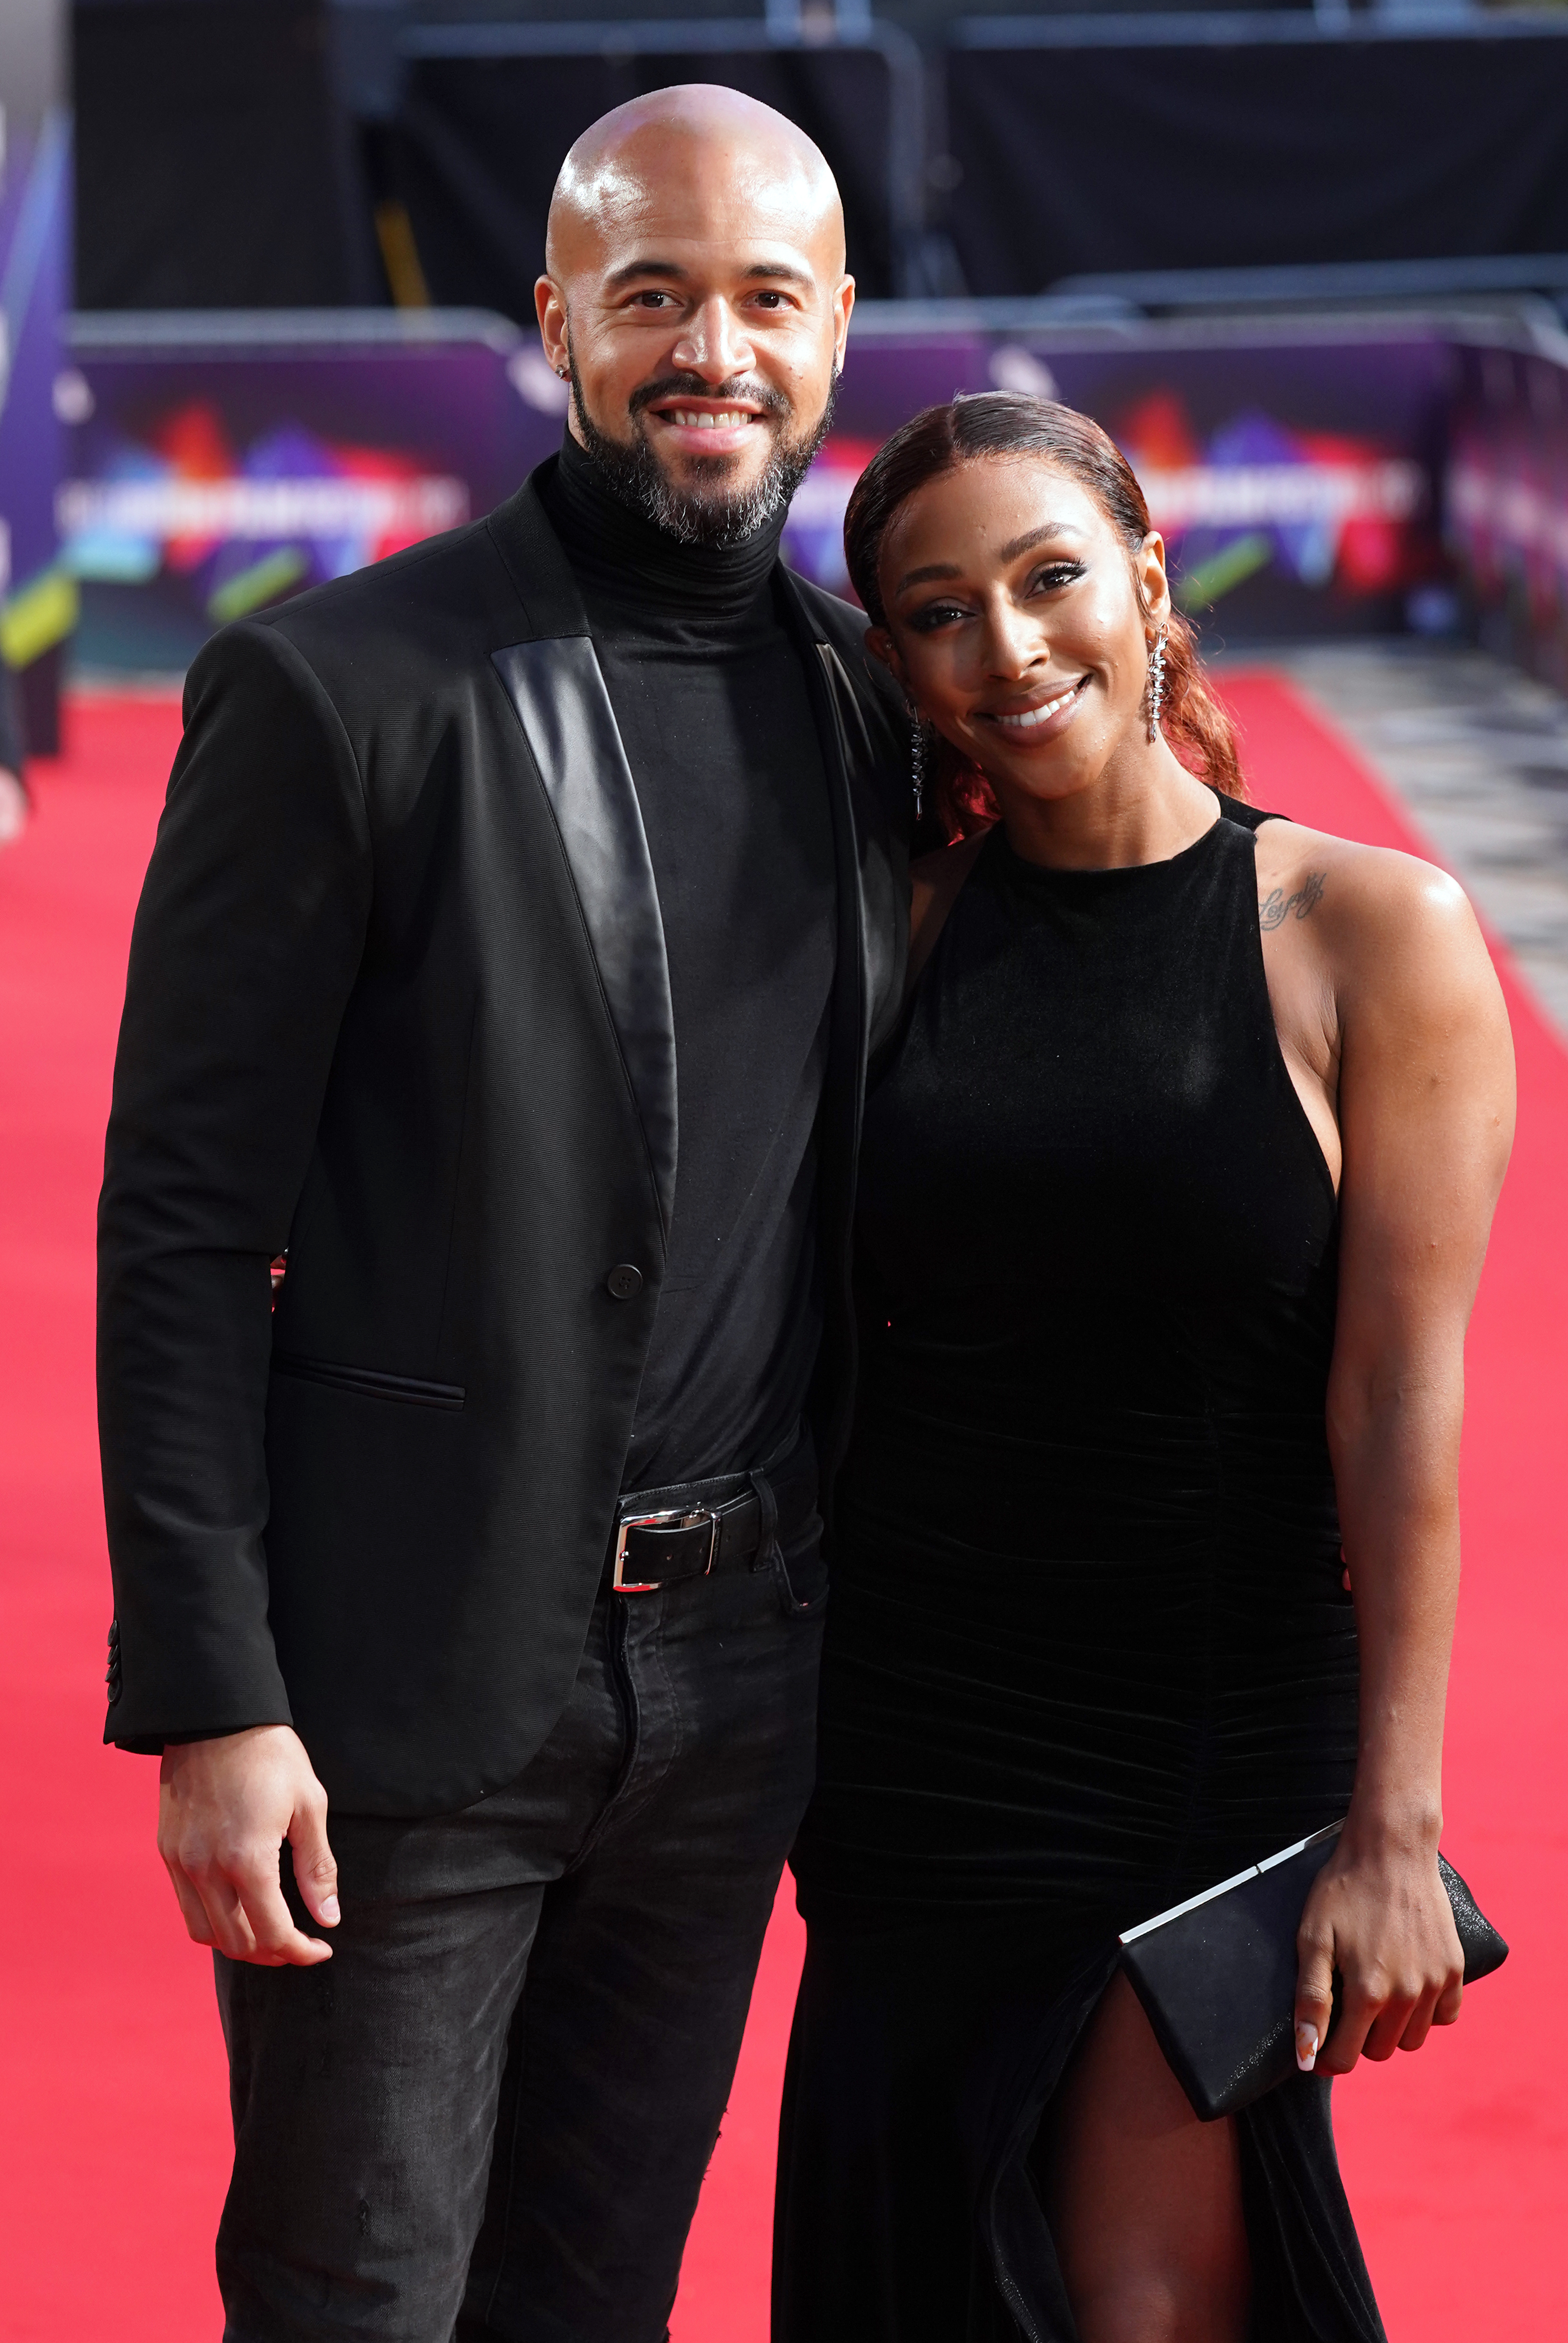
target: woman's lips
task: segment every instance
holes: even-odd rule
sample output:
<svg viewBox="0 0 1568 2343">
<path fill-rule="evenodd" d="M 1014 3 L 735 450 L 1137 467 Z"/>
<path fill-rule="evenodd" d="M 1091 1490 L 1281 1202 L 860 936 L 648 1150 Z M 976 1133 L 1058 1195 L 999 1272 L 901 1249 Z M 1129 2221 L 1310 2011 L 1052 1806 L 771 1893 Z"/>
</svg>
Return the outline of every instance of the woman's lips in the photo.
<svg viewBox="0 0 1568 2343">
<path fill-rule="evenodd" d="M 1050 698 L 1029 709 L 1017 711 L 980 711 L 984 720 L 993 722 L 1008 736 L 1025 739 L 1040 730 L 1072 704 L 1088 683 L 1089 678 L 1085 675 Z"/>
</svg>

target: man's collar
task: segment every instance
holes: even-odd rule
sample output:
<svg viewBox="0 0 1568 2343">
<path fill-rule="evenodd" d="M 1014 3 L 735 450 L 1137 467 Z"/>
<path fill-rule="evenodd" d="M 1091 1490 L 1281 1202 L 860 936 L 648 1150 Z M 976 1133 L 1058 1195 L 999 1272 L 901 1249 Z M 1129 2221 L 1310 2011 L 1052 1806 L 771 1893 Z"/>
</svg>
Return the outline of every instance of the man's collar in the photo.
<svg viewBox="0 0 1568 2343">
<path fill-rule="evenodd" d="M 489 515 L 487 526 L 524 610 L 529 638 L 546 639 L 588 635 L 589 628 L 581 596 L 564 550 L 541 502 L 537 484 L 552 471 L 558 458 L 552 453 L 524 482 L 520 488 Z"/>
</svg>

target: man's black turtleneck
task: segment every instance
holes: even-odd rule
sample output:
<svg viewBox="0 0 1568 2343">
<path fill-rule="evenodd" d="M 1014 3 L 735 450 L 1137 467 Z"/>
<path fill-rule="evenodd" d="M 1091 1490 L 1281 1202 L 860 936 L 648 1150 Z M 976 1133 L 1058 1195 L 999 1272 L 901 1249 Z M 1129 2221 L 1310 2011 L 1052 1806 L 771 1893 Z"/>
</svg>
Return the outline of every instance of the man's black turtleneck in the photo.
<svg viewBox="0 0 1568 2343">
<path fill-rule="evenodd" d="M 815 1272 L 816 1120 L 827 1058 L 827 1015 L 834 966 L 835 869 L 829 796 L 800 657 L 780 613 L 775 579 L 782 518 L 733 548 L 685 546 L 618 502 L 592 460 L 569 437 L 540 494 L 575 574 L 641 806 L 665 927 L 676 1030 L 678 1117 L 677 1183 L 669 1256 L 637 1412 L 624 1485 L 642 1488 L 759 1465 L 786 1436 L 803 1408 L 821 1329 Z"/>
</svg>

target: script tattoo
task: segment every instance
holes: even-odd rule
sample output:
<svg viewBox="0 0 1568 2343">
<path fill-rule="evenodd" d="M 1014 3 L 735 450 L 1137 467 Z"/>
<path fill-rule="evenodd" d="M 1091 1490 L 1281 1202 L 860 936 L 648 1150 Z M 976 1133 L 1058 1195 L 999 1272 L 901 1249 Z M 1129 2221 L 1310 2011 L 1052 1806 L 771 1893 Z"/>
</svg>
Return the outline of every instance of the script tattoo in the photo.
<svg viewBox="0 0 1568 2343">
<path fill-rule="evenodd" d="M 1260 925 L 1264 931 L 1275 930 L 1290 915 L 1303 920 L 1322 898 L 1327 873 L 1315 871 L 1308 874 L 1301 887 L 1287 897 L 1278 886 L 1259 901 Z"/>
</svg>

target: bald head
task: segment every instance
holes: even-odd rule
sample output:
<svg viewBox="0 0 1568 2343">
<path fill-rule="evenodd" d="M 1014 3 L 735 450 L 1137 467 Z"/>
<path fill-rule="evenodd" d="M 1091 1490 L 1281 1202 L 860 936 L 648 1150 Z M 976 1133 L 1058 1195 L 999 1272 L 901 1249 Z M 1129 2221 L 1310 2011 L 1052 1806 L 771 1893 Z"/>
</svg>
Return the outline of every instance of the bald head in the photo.
<svg viewBox="0 0 1568 2343">
<path fill-rule="evenodd" d="M 690 84 L 641 96 L 601 118 L 570 149 L 558 178 L 548 224 L 547 272 L 535 287 L 541 332 L 548 359 L 573 384 L 569 427 L 622 495 L 659 524 L 685 536 L 732 542 L 781 510 L 826 429 L 853 301 L 838 187 L 819 149 L 785 116 L 730 88 Z"/>
<path fill-rule="evenodd" d="M 603 116 L 577 140 L 562 165 L 552 197 L 547 232 L 547 270 L 553 277 L 568 273 L 594 243 L 634 235 L 640 221 L 683 209 L 697 220 L 730 198 L 752 208 L 759 226 L 825 244 L 835 277 L 843 272 L 845 250 L 841 204 L 834 176 L 817 145 L 784 116 L 746 95 L 721 85 L 692 83 L 635 98 Z"/>
</svg>

